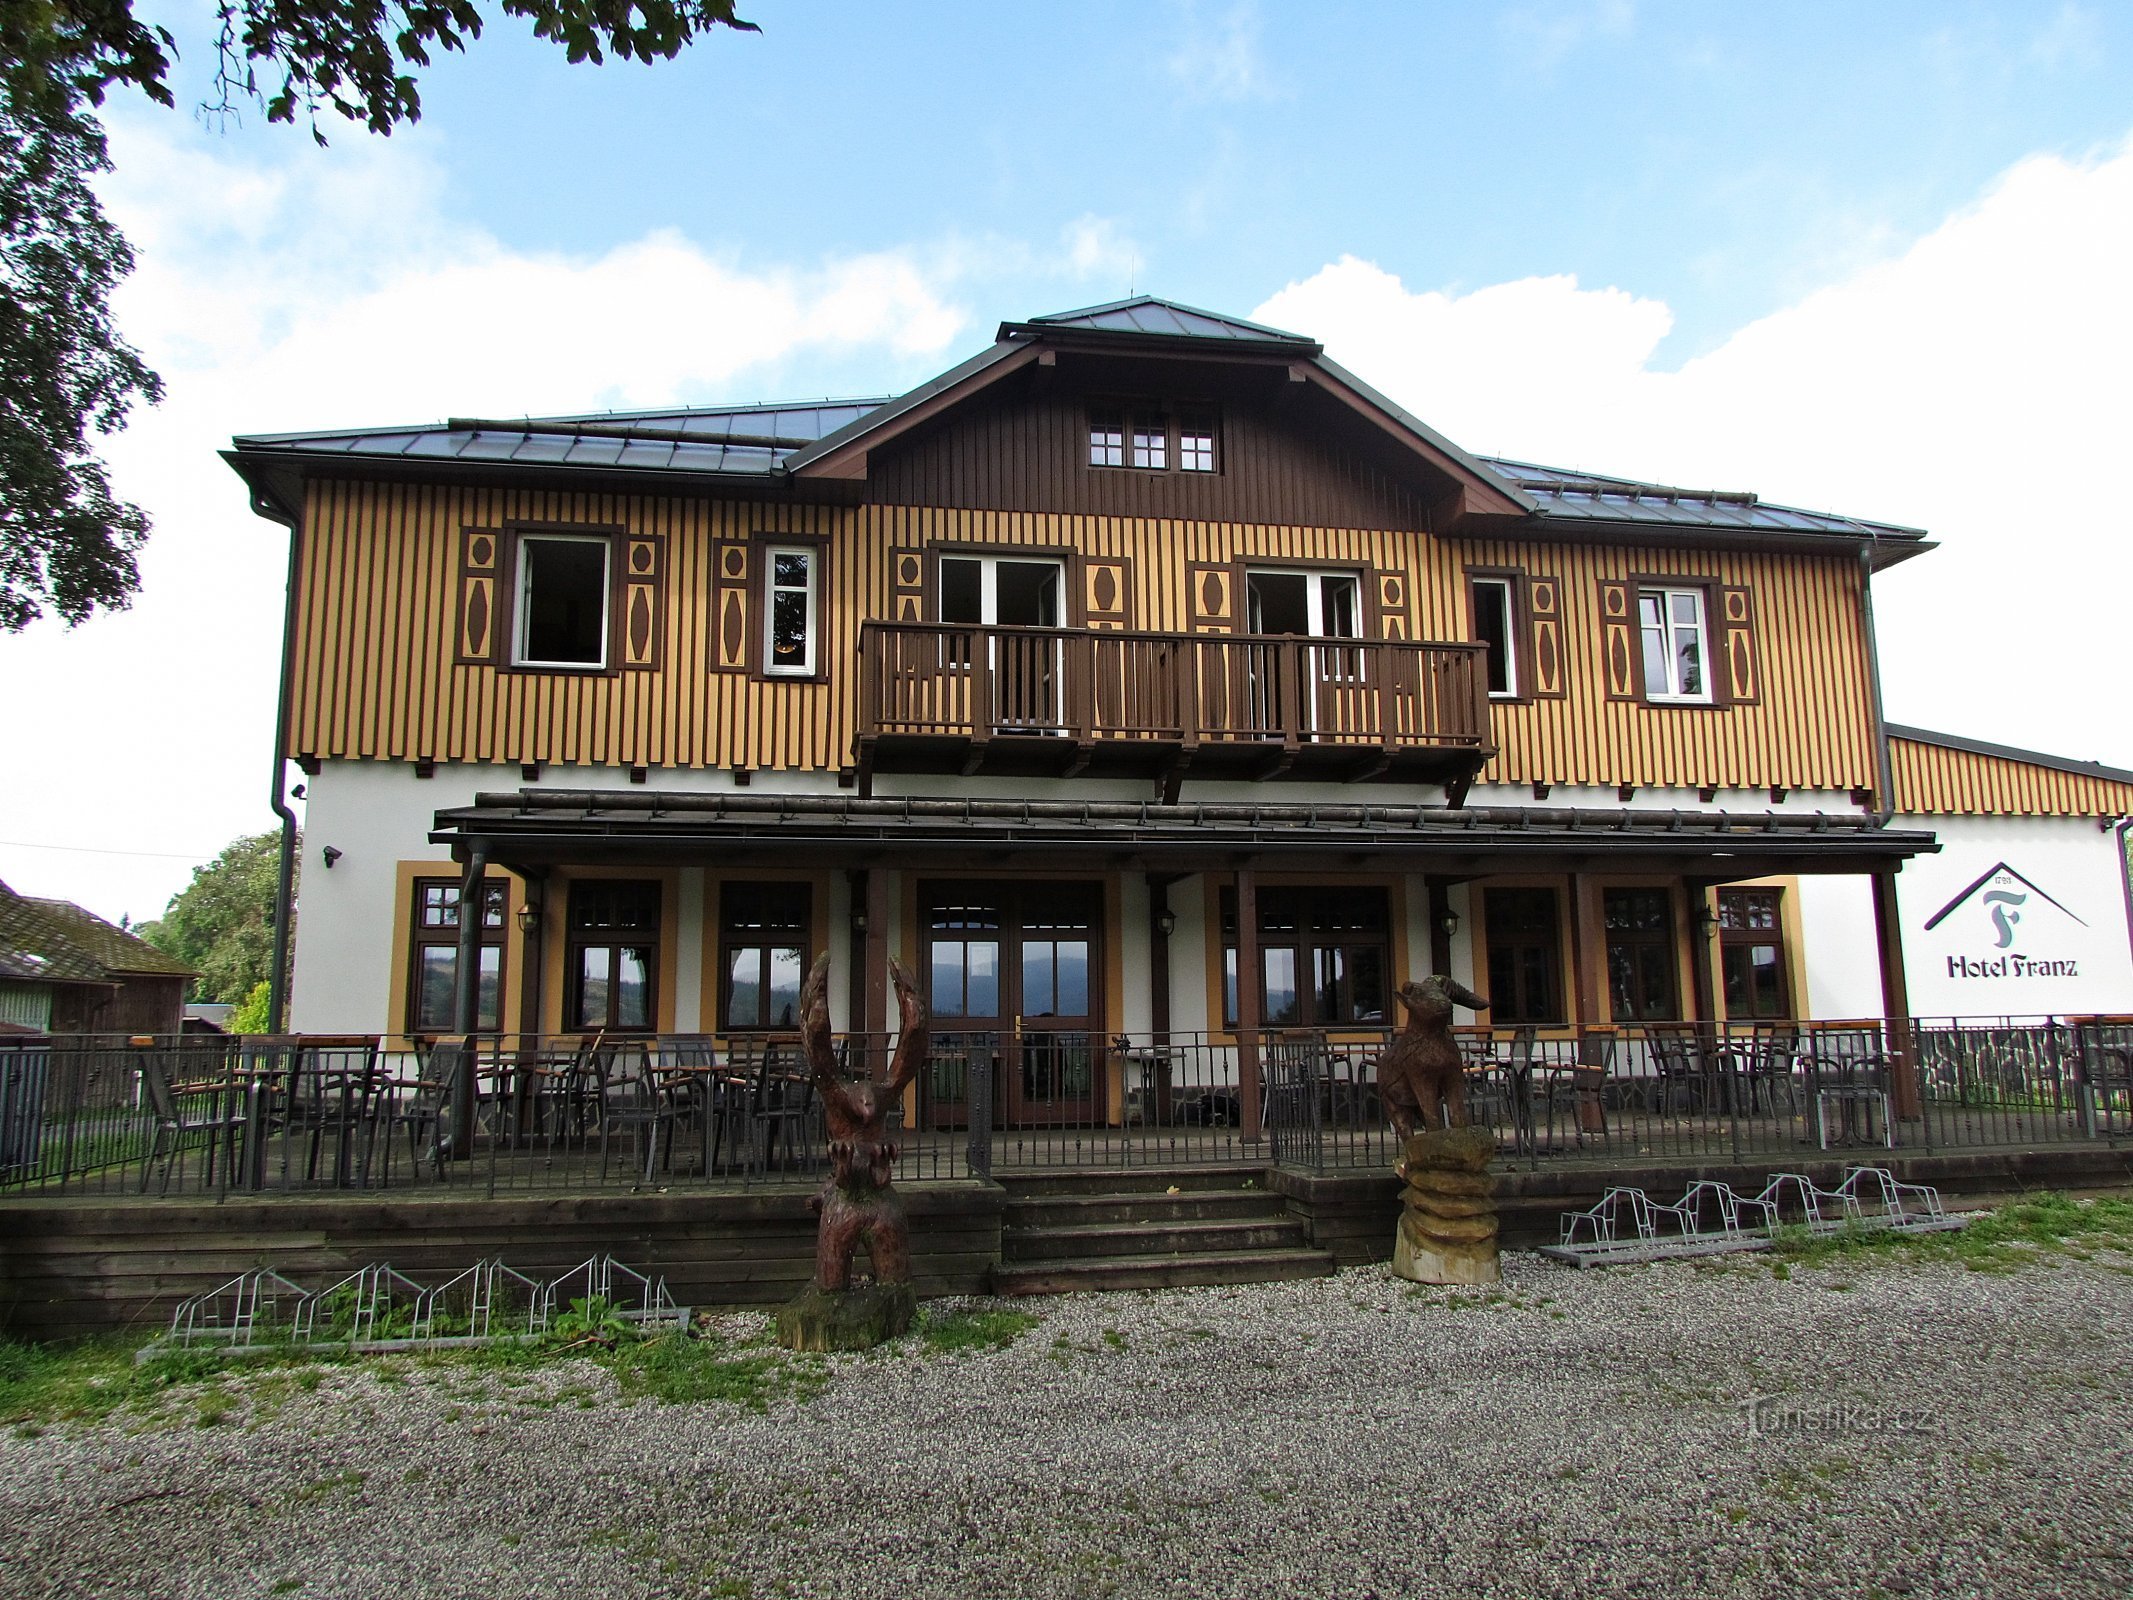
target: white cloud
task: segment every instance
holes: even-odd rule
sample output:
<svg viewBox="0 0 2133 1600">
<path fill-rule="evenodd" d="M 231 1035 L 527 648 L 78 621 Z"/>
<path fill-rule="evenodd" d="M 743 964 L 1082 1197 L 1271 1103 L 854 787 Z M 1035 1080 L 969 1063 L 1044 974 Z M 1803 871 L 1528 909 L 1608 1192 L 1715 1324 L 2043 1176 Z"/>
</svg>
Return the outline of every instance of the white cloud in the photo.
<svg viewBox="0 0 2133 1600">
<path fill-rule="evenodd" d="M 120 119 L 106 205 L 137 246 L 139 268 L 117 297 L 121 326 L 166 378 L 168 397 L 108 445 L 118 491 L 146 506 L 155 522 L 135 607 L 70 632 L 44 625 L 0 642 L 0 747 L 14 759 L 0 795 L 0 838 L 75 850 L 0 845 L 0 876 L 24 891 L 67 895 L 109 915 L 152 916 L 189 875 L 184 855 L 210 855 L 236 833 L 264 828 L 286 538 L 250 513 L 241 484 L 216 455 L 233 433 L 727 398 L 741 381 L 774 387 L 782 364 L 854 351 L 869 372 L 944 365 L 970 322 L 953 293 L 974 264 L 951 251 L 889 250 L 804 265 L 743 263 L 667 230 L 586 256 L 513 251 L 451 214 L 434 144 L 420 133 L 383 142 L 351 134 L 322 152 L 289 140 L 212 140 L 173 117 Z M 1046 257 L 1102 258 L 1102 224 L 1087 218 Z M 142 854 L 92 856 L 82 846 Z"/>
<path fill-rule="evenodd" d="M 2133 153 L 2123 148 L 2081 163 L 2040 156 L 2013 167 L 1978 202 L 1911 247 L 1760 320 L 1674 373 L 1649 365 L 1670 318 L 1663 304 L 1561 278 L 1528 279 L 1459 295 L 1410 291 L 1378 266 L 1344 257 L 1259 306 L 1253 318 L 1313 333 L 1342 361 L 1462 444 L 1485 452 L 1708 487 L 1753 489 L 1770 499 L 1926 527 L 1943 547 L 1888 574 L 1876 588 L 1886 688 L 1892 719 L 2133 767 L 2133 725 L 2119 700 L 2133 504 L 2114 484 L 2133 422 L 2124 375 L 2133 365 L 2133 299 L 2124 292 L 2133 251 Z"/>
<path fill-rule="evenodd" d="M 1180 8 L 1177 25 L 1182 39 L 1165 63 L 1170 77 L 1192 98 L 1203 101 L 1241 101 L 1268 96 L 1272 86 L 1261 50 L 1261 21 L 1257 5 L 1241 0 L 1219 12 L 1189 0 Z"/>
</svg>

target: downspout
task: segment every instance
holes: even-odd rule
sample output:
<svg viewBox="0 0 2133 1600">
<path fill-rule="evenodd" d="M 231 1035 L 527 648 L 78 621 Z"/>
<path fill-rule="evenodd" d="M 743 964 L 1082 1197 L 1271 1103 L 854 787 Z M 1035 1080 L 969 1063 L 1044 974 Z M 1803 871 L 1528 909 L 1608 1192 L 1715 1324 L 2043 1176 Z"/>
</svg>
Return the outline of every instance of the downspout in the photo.
<svg viewBox="0 0 2133 1600">
<path fill-rule="evenodd" d="M 1862 612 L 1875 757 L 1875 782 L 1881 805 L 1876 821 L 1878 827 L 1888 827 L 1896 808 L 1892 776 L 1892 767 L 1886 730 L 1871 586 L 1874 553 L 1879 537 L 1869 530 L 1867 544 L 1860 549 Z"/>
<path fill-rule="evenodd" d="M 269 804 L 282 823 L 270 963 L 267 1032 L 282 1034 L 286 1014 L 288 949 L 297 849 L 297 817 L 287 802 L 285 752 L 289 713 L 290 655 L 296 608 L 301 517 L 287 512 L 255 490 L 250 501 L 254 513 L 287 527 L 289 534 L 282 655 L 278 691 Z"/>
<path fill-rule="evenodd" d="M 2118 862 L 2125 899 L 2129 942 L 2133 942 L 2133 860 L 2128 857 L 2128 831 L 2133 829 L 2133 815 L 2118 820 L 2110 829 L 2114 834 L 2118 852 Z"/>
</svg>

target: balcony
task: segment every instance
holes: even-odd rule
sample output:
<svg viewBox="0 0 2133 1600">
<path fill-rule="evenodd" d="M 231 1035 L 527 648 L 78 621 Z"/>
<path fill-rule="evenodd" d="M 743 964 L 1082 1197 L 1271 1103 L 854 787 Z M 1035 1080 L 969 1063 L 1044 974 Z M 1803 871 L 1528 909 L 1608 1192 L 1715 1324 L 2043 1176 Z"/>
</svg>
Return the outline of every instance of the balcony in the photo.
<svg viewBox="0 0 2133 1600">
<path fill-rule="evenodd" d="M 861 696 L 856 752 L 862 794 L 879 772 L 1155 778 L 1169 800 L 1184 777 L 1465 783 L 1493 754 L 1483 648 L 1477 644 L 867 621 L 861 628 Z"/>
</svg>

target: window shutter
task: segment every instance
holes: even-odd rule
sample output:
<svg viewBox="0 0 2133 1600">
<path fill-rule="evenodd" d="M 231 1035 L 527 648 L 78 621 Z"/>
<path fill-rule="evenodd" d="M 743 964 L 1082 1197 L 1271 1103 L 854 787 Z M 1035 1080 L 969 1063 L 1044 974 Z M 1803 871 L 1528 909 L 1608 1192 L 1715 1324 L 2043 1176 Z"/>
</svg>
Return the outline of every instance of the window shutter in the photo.
<svg viewBox="0 0 2133 1600">
<path fill-rule="evenodd" d="M 664 535 L 630 535 L 620 541 L 624 569 L 622 586 L 619 666 L 632 670 L 655 670 L 660 664 L 664 631 L 662 605 L 664 586 Z"/>
<path fill-rule="evenodd" d="M 925 580 L 926 562 L 923 552 L 917 549 L 906 548 L 894 551 L 892 555 L 891 618 L 898 622 L 917 622 L 925 619 Z"/>
<path fill-rule="evenodd" d="M 1235 571 L 1229 566 L 1211 563 L 1189 562 L 1187 566 L 1188 592 L 1188 614 L 1192 631 L 1229 633 L 1237 631 Z"/>
<path fill-rule="evenodd" d="M 494 664 L 500 650 L 502 550 L 505 542 L 500 529 L 462 528 L 459 546 L 458 601 L 456 612 L 455 662 L 459 664 Z"/>
<path fill-rule="evenodd" d="M 1529 577 L 1525 593 L 1528 636 L 1526 691 L 1535 699 L 1563 699 L 1567 694 L 1560 608 L 1560 586 L 1553 577 Z"/>
<path fill-rule="evenodd" d="M 1083 610 L 1087 626 L 1099 629 L 1124 629 L 1132 626 L 1131 557 L 1084 557 L 1081 563 Z"/>
<path fill-rule="evenodd" d="M 1746 587 L 1722 586 L 1719 590 L 1718 646 L 1723 668 L 1718 680 L 1724 685 L 1727 701 L 1737 704 L 1760 703 L 1759 647 L 1755 632 L 1752 593 Z"/>
<path fill-rule="evenodd" d="M 1375 613 L 1375 636 L 1383 639 L 1406 640 L 1412 637 L 1408 576 L 1404 571 L 1380 569 L 1374 572 L 1367 591 Z"/>
<path fill-rule="evenodd" d="M 1638 697 L 1637 654 L 1639 645 L 1632 587 L 1623 583 L 1603 583 L 1599 586 L 1602 632 L 1602 651 L 1606 698 L 1611 701 L 1635 701 Z"/>
<path fill-rule="evenodd" d="M 752 620 L 752 595 L 750 585 L 750 545 L 743 539 L 717 539 L 713 541 L 714 615 L 708 666 L 710 671 L 744 673 L 749 669 Z"/>
</svg>

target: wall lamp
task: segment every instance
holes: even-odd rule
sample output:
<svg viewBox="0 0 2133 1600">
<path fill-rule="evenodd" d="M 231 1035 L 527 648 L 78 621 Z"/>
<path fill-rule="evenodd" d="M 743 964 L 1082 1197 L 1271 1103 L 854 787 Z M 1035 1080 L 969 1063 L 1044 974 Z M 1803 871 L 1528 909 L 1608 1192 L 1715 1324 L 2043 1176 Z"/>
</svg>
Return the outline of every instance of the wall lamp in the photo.
<svg viewBox="0 0 2133 1600">
<path fill-rule="evenodd" d="M 851 913 L 850 922 L 851 929 L 855 933 L 863 935 L 868 931 L 868 918 L 864 909 L 855 908 Z"/>
<path fill-rule="evenodd" d="M 1461 924 L 1461 918 L 1457 912 L 1447 907 L 1439 916 L 1436 923 L 1437 929 L 1448 939 L 1455 937 Z"/>
<path fill-rule="evenodd" d="M 1706 939 L 1717 930 L 1720 921 L 1718 912 L 1706 901 L 1698 904 L 1695 913 L 1695 920 L 1698 931 Z"/>
<path fill-rule="evenodd" d="M 1167 939 L 1174 933 L 1177 926 L 1177 915 L 1165 905 L 1156 914 L 1155 925 L 1160 935 Z"/>
<path fill-rule="evenodd" d="M 531 935 L 539 931 L 542 924 L 542 906 L 537 902 L 529 900 L 520 907 L 517 913 L 517 922 L 522 934 Z"/>
</svg>

